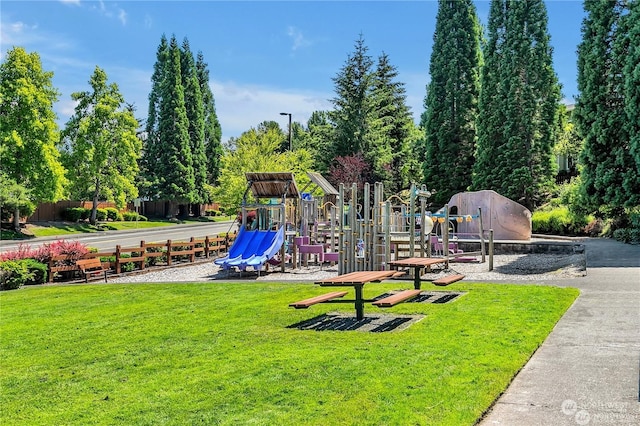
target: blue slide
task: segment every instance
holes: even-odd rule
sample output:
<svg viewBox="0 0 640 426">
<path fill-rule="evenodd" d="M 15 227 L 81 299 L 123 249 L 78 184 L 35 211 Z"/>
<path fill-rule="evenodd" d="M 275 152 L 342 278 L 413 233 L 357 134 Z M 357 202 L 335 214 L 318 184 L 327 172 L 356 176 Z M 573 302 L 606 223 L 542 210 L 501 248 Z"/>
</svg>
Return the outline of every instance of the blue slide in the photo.
<svg viewBox="0 0 640 426">
<path fill-rule="evenodd" d="M 261 270 L 265 262 L 277 254 L 284 242 L 284 226 L 277 230 L 254 230 L 250 231 L 243 228 L 240 230 L 227 256 L 214 261 L 214 263 L 220 266 L 225 270 L 236 267 L 244 271 L 248 265 L 257 270 Z"/>
</svg>

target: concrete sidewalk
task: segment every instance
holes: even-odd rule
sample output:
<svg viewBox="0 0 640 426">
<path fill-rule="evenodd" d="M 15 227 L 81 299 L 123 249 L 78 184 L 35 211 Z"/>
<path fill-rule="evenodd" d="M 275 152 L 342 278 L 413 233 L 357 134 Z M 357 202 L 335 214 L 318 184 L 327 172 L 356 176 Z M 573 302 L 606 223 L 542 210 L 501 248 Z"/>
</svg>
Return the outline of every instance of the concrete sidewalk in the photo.
<svg viewBox="0 0 640 426">
<path fill-rule="evenodd" d="M 548 284 L 580 288 L 581 295 L 558 323 L 553 331 L 481 422 L 480 425 L 640 425 L 640 247 L 603 239 L 590 239 L 585 241 L 587 258 L 587 277 L 548 283 Z"/>
</svg>

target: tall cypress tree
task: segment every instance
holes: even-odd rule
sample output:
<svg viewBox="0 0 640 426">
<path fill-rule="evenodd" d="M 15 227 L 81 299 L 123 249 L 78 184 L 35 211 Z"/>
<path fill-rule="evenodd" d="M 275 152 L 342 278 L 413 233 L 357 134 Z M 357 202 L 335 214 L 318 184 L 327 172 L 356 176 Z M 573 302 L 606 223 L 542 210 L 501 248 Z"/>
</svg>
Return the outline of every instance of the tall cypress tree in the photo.
<svg viewBox="0 0 640 426">
<path fill-rule="evenodd" d="M 406 103 L 406 98 L 404 84 L 396 80 L 398 75 L 397 68 L 391 64 L 387 54 L 383 53 L 379 58 L 373 78 L 373 107 L 372 112 L 376 124 L 370 140 L 378 142 L 367 148 L 367 153 L 372 159 L 368 162 L 373 165 L 374 175 L 374 180 L 383 182 L 390 193 L 397 193 L 409 186 L 409 179 L 407 165 L 410 154 L 410 137 L 413 124 L 410 110 Z"/>
<path fill-rule="evenodd" d="M 628 17 L 628 29 L 629 49 L 624 73 L 625 75 L 625 99 L 626 111 L 628 118 L 627 122 L 630 139 L 630 151 L 635 160 L 637 168 L 637 174 L 640 175 L 640 43 L 636 42 L 640 39 L 640 1 L 636 1 L 630 3 L 630 11 Z"/>
<path fill-rule="evenodd" d="M 207 160 L 205 150 L 205 127 L 203 101 L 200 88 L 197 71 L 192 53 L 190 49 L 188 40 L 185 37 L 180 54 L 181 62 L 182 84 L 184 89 L 185 105 L 186 113 L 188 121 L 188 132 L 189 136 L 194 180 L 194 192 L 192 199 L 195 204 L 202 204 L 208 201 L 208 196 L 205 186 L 207 182 Z M 199 216 L 200 211 L 194 211 L 195 215 Z"/>
<path fill-rule="evenodd" d="M 148 117 L 146 121 L 143 151 L 143 155 L 140 162 L 140 170 L 142 178 L 141 193 L 153 199 L 158 199 L 158 194 L 154 192 L 154 188 L 158 188 L 157 177 L 160 172 L 157 168 L 157 164 L 159 137 L 160 107 L 162 99 L 161 84 L 165 74 L 165 69 L 169 51 L 166 37 L 163 33 L 156 55 L 156 61 L 154 65 L 154 71 L 151 78 L 152 85 L 149 97 Z"/>
<path fill-rule="evenodd" d="M 587 210 L 595 211 L 605 204 L 613 209 L 613 215 L 621 214 L 623 206 L 633 206 L 640 203 L 640 187 L 636 165 L 629 146 L 630 140 L 628 118 L 625 109 L 624 89 L 625 85 L 624 65 L 630 55 L 628 34 L 628 4 L 626 0 L 595 1 L 588 0 L 583 4 L 587 15 L 584 20 L 582 29 L 583 39 L 578 48 L 578 88 L 580 92 L 574 112 L 579 132 L 584 139 L 584 147 L 581 157 L 581 182 Z"/>
<path fill-rule="evenodd" d="M 483 55 L 484 64 L 481 70 L 481 88 L 479 96 L 479 104 L 477 122 L 477 140 L 474 167 L 473 165 L 472 186 L 474 190 L 489 189 L 494 189 L 493 170 L 497 163 L 500 146 L 502 139 L 502 125 L 505 119 L 502 101 L 507 95 L 501 92 L 503 88 L 502 81 L 504 73 L 502 59 L 504 52 L 505 35 L 503 29 L 505 24 L 506 6 L 506 0 L 492 0 L 490 9 L 488 25 L 488 40 L 484 46 Z"/>
<path fill-rule="evenodd" d="M 497 82 L 490 78 L 488 90 L 491 85 L 497 85 L 497 93 L 502 94 L 499 105 L 492 101 L 492 106 L 502 108 L 504 112 L 498 115 L 495 111 L 489 111 L 487 122 L 477 128 L 484 139 L 478 146 L 478 157 L 483 159 L 475 168 L 477 177 L 474 185 L 496 190 L 501 194 L 532 208 L 541 202 L 553 183 L 554 170 L 552 152 L 557 137 L 555 133 L 560 90 L 552 64 L 552 52 L 547 26 L 547 12 L 542 0 L 519 1 L 515 0 L 493 0 L 497 4 L 490 10 L 497 14 L 493 23 L 502 22 L 500 26 L 490 28 L 490 41 L 486 66 L 488 66 L 491 49 L 501 47 L 499 56 L 490 59 L 498 62 L 497 70 L 501 78 Z M 493 160 L 485 153 L 481 152 L 488 144 Z M 501 115 L 504 119 L 501 124 L 494 119 Z M 493 70 L 487 70 L 483 77 L 489 75 Z M 498 126 L 497 135 L 493 126 Z"/>
<path fill-rule="evenodd" d="M 203 57 L 202 52 L 198 52 L 196 63 L 197 75 L 201 91 L 204 113 L 204 138 L 205 149 L 207 160 L 207 181 L 211 184 L 217 184 L 221 170 L 221 160 L 223 153 L 221 138 L 222 136 L 221 127 L 216 112 L 214 96 L 209 85 L 209 71 Z"/>
<path fill-rule="evenodd" d="M 425 156 L 423 164 L 424 181 L 428 187 L 437 189 L 432 200 L 437 204 L 445 204 L 455 193 L 465 191 L 471 184 L 476 138 L 476 120 L 478 113 L 478 99 L 480 87 L 480 69 L 482 57 L 480 47 L 481 32 L 475 8 L 471 0 L 440 0 L 434 36 L 434 42 L 429 69 L 431 78 L 425 100 L 425 111 L 421 123 L 425 131 Z"/>
<path fill-rule="evenodd" d="M 195 186 L 195 181 L 192 163 L 192 157 L 188 130 L 189 126 L 185 104 L 180 61 L 180 49 L 174 35 L 169 43 L 167 60 L 160 86 L 160 90 L 157 163 L 156 182 L 153 189 L 160 199 L 170 201 L 170 216 L 176 216 L 175 203 L 190 203 L 194 201 L 193 197 Z"/>
</svg>

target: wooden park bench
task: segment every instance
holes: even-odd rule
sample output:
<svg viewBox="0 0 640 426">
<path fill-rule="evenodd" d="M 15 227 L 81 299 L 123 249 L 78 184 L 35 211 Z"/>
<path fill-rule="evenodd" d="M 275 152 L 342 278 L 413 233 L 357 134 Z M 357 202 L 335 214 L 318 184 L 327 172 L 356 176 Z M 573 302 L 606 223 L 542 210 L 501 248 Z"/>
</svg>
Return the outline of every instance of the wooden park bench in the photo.
<svg viewBox="0 0 640 426">
<path fill-rule="evenodd" d="M 105 283 L 107 280 L 107 274 L 108 270 L 103 268 L 102 264 L 99 258 L 92 258 L 90 259 L 82 259 L 76 261 L 76 265 L 85 276 L 85 282 L 88 282 L 89 275 L 100 275 L 104 274 Z"/>
<path fill-rule="evenodd" d="M 455 275 L 450 275 L 439 278 L 432 281 L 433 284 L 437 286 L 445 286 L 450 284 L 461 280 L 466 276 L 458 274 L 457 274 Z"/>
<path fill-rule="evenodd" d="M 298 309 L 305 309 L 315 304 L 324 302 L 332 300 L 338 298 L 340 298 L 347 294 L 347 291 L 336 291 L 338 292 L 333 292 L 314 297 L 300 301 L 289 304 L 289 306 Z"/>
<path fill-rule="evenodd" d="M 382 308 L 385 307 L 391 307 L 395 305 L 416 297 L 421 293 L 421 290 L 413 290 L 407 290 L 401 291 L 392 295 L 376 301 L 371 304 Z"/>
</svg>

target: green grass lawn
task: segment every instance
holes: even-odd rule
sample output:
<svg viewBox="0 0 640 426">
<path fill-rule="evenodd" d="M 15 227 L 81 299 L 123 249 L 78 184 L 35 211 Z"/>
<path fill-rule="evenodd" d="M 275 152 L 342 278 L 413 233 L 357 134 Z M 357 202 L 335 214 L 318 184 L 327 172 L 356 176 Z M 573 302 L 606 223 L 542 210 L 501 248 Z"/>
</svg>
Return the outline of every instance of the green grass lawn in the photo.
<svg viewBox="0 0 640 426">
<path fill-rule="evenodd" d="M 327 290 L 310 284 L 254 282 L 232 283 L 215 282 L 194 284 L 81 285 L 32 287 L 0 294 L 0 360 L 1 415 L 4 424 L 21 425 L 99 424 L 172 425 L 198 424 L 241 425 L 422 425 L 427 424 L 472 425 L 508 385 L 578 295 L 578 290 L 552 287 L 457 283 L 446 289 L 469 292 L 448 304 L 404 303 L 383 312 L 426 314 L 424 319 L 405 330 L 383 333 L 351 331 L 302 331 L 288 326 L 330 311 L 354 312 L 352 304 L 316 305 L 307 310 L 295 310 L 286 306 L 292 302 L 323 293 Z M 393 282 L 365 286 L 365 297 L 372 297 L 389 289 L 411 288 L 410 282 Z M 381 312 L 368 304 L 364 314 Z M 426 284 L 425 290 L 439 289 Z"/>
</svg>

